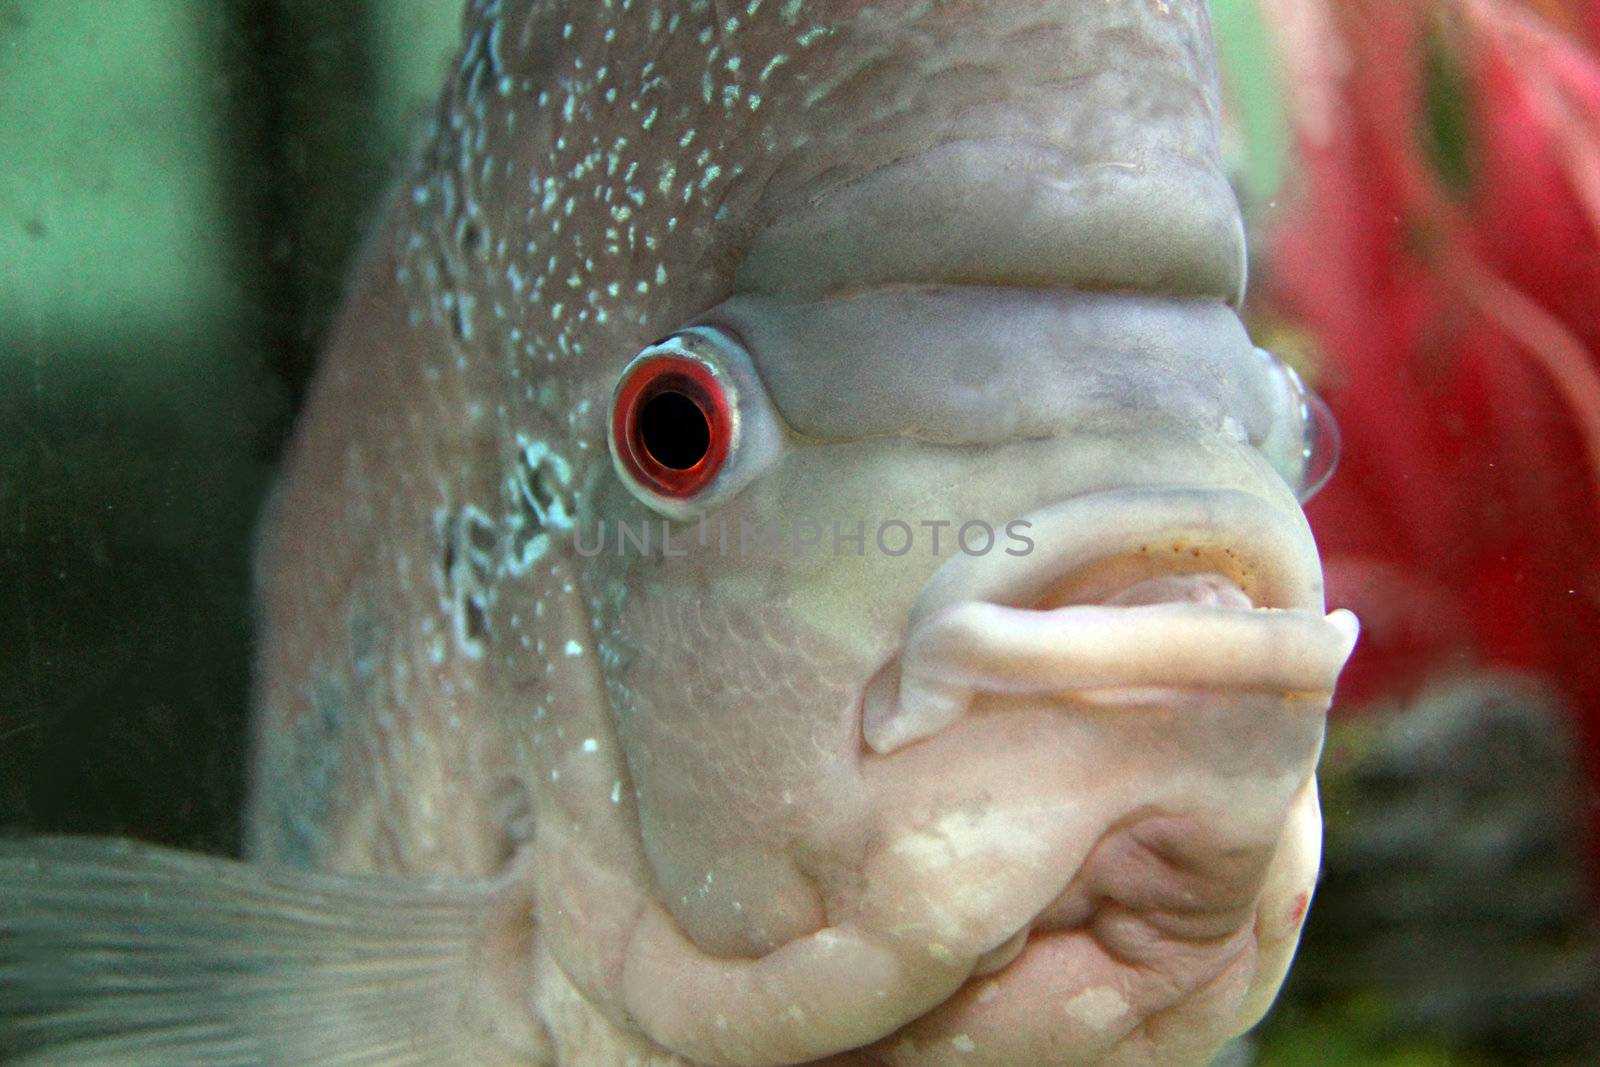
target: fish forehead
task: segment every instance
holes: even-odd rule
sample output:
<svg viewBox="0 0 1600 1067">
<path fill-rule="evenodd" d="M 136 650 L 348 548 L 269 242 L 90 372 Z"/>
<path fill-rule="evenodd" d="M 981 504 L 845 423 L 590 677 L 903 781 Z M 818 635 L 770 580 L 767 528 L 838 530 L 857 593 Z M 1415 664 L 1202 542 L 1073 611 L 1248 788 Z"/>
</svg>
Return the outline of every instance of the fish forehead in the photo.
<svg viewBox="0 0 1600 1067">
<path fill-rule="evenodd" d="M 1150 157 L 1191 157 L 1201 169 L 1216 170 L 1216 95 L 1205 6 L 1190 0 L 1058 0 L 1052 3 L 900 1 L 878 4 L 757 0 L 743 4 L 628 0 L 575 4 L 480 0 L 469 13 L 467 43 L 440 116 L 440 131 L 412 193 L 419 210 L 408 251 L 412 275 L 425 281 L 416 301 L 471 349 L 496 349 L 517 379 L 512 405 L 571 413 L 577 397 L 555 377 L 605 381 L 641 345 L 730 294 L 743 254 L 766 226 L 898 159 L 950 141 L 1008 138 L 1058 149 L 1071 169 L 1141 168 Z M 590 418 L 582 432 L 598 434 L 601 420 Z"/>
</svg>

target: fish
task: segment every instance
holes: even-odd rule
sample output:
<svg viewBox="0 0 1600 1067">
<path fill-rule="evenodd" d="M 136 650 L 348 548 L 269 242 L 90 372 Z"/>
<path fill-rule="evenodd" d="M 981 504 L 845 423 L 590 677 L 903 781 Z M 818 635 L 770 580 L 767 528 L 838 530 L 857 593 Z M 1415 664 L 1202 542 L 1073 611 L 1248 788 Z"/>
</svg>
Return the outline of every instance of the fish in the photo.
<svg viewBox="0 0 1600 1067">
<path fill-rule="evenodd" d="M 1358 634 L 1353 615 L 1326 611 L 1318 553 L 1300 504 L 1331 469 L 1325 409 L 1241 325 L 1247 243 L 1219 153 L 1218 92 L 1207 11 L 1201 0 L 600 0 L 474 0 L 430 144 L 400 186 L 361 259 L 266 510 L 257 555 L 259 638 L 246 862 L 89 838 L 0 844 L 0 1047 L 14 1062 L 671 1065 L 1201 1064 L 1265 1013 L 1288 969 L 1316 878 L 1321 828 L 1314 775 L 1331 693 Z"/>
</svg>

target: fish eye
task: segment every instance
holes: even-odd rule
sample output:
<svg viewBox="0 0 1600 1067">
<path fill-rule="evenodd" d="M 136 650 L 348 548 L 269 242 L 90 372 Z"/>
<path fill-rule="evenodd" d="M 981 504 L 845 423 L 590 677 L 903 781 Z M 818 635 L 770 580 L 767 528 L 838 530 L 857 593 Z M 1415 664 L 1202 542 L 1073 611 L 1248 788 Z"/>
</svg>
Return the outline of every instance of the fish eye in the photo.
<svg viewBox="0 0 1600 1067">
<path fill-rule="evenodd" d="M 676 502 L 692 499 L 714 480 L 723 466 L 737 430 L 726 387 L 711 364 L 700 359 L 671 339 L 637 356 L 625 372 L 614 397 L 611 424 L 612 445 L 620 465 L 638 486 Z"/>
<path fill-rule="evenodd" d="M 734 338 L 710 327 L 692 327 L 645 348 L 625 367 L 612 398 L 608 438 L 615 466 L 633 495 L 670 518 L 688 519 L 744 485 L 761 465 L 757 459 L 774 451 L 777 436 L 763 390 L 743 349 Z"/>
<path fill-rule="evenodd" d="M 654 384 L 660 388 L 647 400 L 640 401 L 634 444 L 641 456 L 669 475 L 681 475 L 718 465 L 712 456 L 712 443 L 723 438 L 721 410 L 725 405 L 719 402 L 703 399 L 683 383 L 668 383 L 663 375 L 656 377 Z"/>
<path fill-rule="evenodd" d="M 1302 505 L 1312 499 L 1331 479 L 1338 465 L 1342 443 L 1336 419 L 1324 401 L 1306 385 L 1294 368 L 1267 351 L 1257 348 L 1257 353 L 1267 365 L 1278 392 L 1272 427 L 1259 445 L 1268 460 L 1295 491 Z"/>
</svg>

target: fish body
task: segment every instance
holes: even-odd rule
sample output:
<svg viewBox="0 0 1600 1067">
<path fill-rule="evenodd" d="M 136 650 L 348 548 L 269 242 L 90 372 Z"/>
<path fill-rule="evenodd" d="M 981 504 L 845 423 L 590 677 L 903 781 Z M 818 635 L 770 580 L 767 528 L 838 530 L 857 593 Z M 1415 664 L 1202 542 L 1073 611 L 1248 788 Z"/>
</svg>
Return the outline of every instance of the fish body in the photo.
<svg viewBox="0 0 1600 1067">
<path fill-rule="evenodd" d="M 1200 1064 L 1264 1013 L 1287 969 L 1316 874 L 1319 826 L 1314 775 L 1328 699 L 1356 635 L 1349 615 L 1324 616 L 1318 555 L 1300 511 L 1313 406 L 1290 372 L 1251 345 L 1234 311 L 1245 283 L 1243 227 L 1218 159 L 1217 96 L 1205 6 L 1192 0 L 550 3 L 479 0 L 429 148 L 373 241 L 331 339 L 265 522 L 258 562 L 262 633 L 249 853 L 260 870 L 124 847 L 54 842 L 0 852 L 20 993 L 0 1006 L 23 1050 L 174 1048 L 274 1062 L 509 1062 L 551 1064 Z M 102 936 L 130 954 L 153 938 L 170 981 L 134 1001 L 52 965 Z"/>
</svg>

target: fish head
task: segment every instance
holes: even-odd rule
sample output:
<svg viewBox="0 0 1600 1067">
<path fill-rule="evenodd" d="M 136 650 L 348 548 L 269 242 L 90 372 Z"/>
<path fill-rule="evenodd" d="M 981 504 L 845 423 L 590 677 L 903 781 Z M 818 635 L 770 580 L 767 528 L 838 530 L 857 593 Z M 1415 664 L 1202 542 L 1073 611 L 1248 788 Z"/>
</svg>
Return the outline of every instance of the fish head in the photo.
<svg viewBox="0 0 1600 1067">
<path fill-rule="evenodd" d="M 430 174 L 413 198 L 453 257 L 470 248 L 473 297 L 435 304 L 498 360 L 497 424 L 508 520 L 479 652 L 494 663 L 536 814 L 526 847 L 539 941 L 570 985 L 613 1027 L 699 1063 L 803 1063 L 854 1050 L 880 1064 L 1198 1063 L 1261 1016 L 1285 974 L 1315 877 L 1320 829 L 1313 774 L 1332 686 L 1356 636 L 1349 617 L 1323 615 L 1320 563 L 1298 500 L 1316 478 L 1316 407 L 1289 370 L 1251 345 L 1237 315 L 1247 259 L 1239 211 L 1219 163 L 1216 83 L 1205 7 L 1199 0 L 1107 0 L 522 4 L 480 2 Z"/>
</svg>

